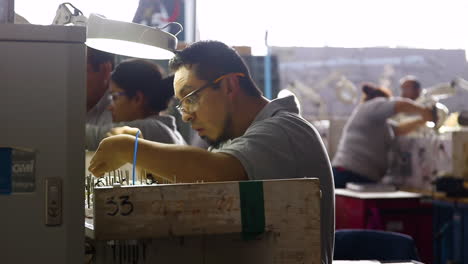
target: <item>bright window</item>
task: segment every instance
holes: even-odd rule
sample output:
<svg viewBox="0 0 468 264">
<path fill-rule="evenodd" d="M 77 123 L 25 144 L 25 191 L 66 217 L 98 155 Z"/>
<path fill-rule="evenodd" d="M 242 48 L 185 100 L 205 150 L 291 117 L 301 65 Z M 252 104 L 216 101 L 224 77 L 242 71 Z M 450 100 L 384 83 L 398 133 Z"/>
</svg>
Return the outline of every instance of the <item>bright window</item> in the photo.
<svg viewBox="0 0 468 264">
<path fill-rule="evenodd" d="M 209 0 L 201 0 L 197 2 L 198 8 L 198 20 L 201 39 L 217 39 L 232 45 L 245 45 L 252 46 L 254 52 L 264 53 L 264 41 L 265 31 L 269 30 L 269 44 L 275 46 L 305 46 L 320 47 L 324 46 L 343 47 L 371 47 L 375 46 L 423 48 L 438 49 L 468 49 L 468 27 L 466 21 L 466 16 L 468 8 L 468 1 L 464 0 L 323 0 L 294 0 L 282 1 L 260 0 L 241 0 L 231 1 Z"/>
</svg>

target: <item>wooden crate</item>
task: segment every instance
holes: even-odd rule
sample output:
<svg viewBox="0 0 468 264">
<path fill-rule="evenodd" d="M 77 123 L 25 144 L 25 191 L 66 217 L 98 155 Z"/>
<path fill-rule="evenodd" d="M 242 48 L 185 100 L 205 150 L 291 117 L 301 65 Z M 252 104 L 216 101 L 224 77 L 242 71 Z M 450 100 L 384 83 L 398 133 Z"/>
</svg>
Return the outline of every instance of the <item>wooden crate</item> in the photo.
<svg viewBox="0 0 468 264">
<path fill-rule="evenodd" d="M 96 257 L 97 263 L 109 263 L 122 261 L 122 244 L 124 249 L 132 248 L 133 258 L 130 262 L 141 263 L 300 263 L 321 264 L 320 229 L 320 192 L 318 179 L 301 179 L 211 183 L 158 185 L 154 186 L 104 187 L 95 189 L 94 204 L 94 226 L 87 225 L 88 236 L 95 240 L 97 249 Z M 135 251 L 137 243 L 140 248 Z M 141 243 L 145 245 L 141 250 Z"/>
<path fill-rule="evenodd" d="M 453 132 L 452 137 L 453 164 L 453 172 L 455 177 L 463 178 L 468 180 L 468 130 L 459 131 Z"/>
</svg>

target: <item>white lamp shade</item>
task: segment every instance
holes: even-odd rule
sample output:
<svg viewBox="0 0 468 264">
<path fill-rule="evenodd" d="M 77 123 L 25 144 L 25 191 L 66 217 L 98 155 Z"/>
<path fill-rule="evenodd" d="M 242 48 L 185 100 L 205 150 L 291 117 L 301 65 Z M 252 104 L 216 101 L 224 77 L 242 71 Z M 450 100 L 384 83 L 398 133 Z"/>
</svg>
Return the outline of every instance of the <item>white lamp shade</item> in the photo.
<svg viewBox="0 0 468 264">
<path fill-rule="evenodd" d="M 139 24 L 108 19 L 95 14 L 90 14 L 87 24 L 87 36 L 86 45 L 92 48 L 116 54 L 132 57 L 147 59 L 157 59 L 162 60 L 172 58 L 177 45 L 177 38 L 173 35 L 159 29 Z"/>
</svg>

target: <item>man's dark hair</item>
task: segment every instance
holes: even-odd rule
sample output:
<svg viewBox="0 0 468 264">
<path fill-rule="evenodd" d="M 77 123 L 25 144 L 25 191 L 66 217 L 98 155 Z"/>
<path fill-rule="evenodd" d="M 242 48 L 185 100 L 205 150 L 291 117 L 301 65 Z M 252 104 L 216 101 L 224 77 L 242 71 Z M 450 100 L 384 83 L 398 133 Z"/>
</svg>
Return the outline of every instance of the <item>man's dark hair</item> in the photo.
<svg viewBox="0 0 468 264">
<path fill-rule="evenodd" d="M 401 85 L 406 82 L 410 83 L 413 89 L 419 91 L 421 89 L 421 85 L 420 83 L 415 76 L 411 75 L 408 75 L 400 79 L 400 85 Z"/>
<path fill-rule="evenodd" d="M 112 66 L 112 70 L 114 68 L 115 60 L 115 55 L 111 53 L 109 53 L 95 49 L 88 47 L 87 50 L 87 61 L 91 66 L 94 72 L 95 72 L 99 71 L 99 67 L 100 65 L 105 63 L 110 62 Z"/>
<path fill-rule="evenodd" d="M 413 88 L 414 89 L 418 91 L 421 89 L 421 85 L 419 81 L 415 80 L 408 80 L 407 82 L 411 83 L 411 84 Z"/>
<path fill-rule="evenodd" d="M 180 67 L 188 65 L 194 66 L 195 73 L 198 79 L 203 80 L 212 81 L 225 74 L 238 72 L 243 73 L 246 77 L 239 77 L 239 82 L 240 86 L 248 95 L 256 97 L 262 96 L 262 92 L 257 87 L 251 78 L 249 70 L 247 66 L 240 56 L 235 50 L 223 43 L 218 41 L 200 41 L 192 44 L 186 48 L 180 51 L 177 51 L 175 56 L 169 61 L 169 66 L 172 71 L 177 71 Z"/>
<path fill-rule="evenodd" d="M 111 76 L 111 80 L 122 89 L 124 90 L 126 95 L 131 98 L 135 96 L 138 91 L 142 92 L 148 101 L 147 107 L 153 112 L 157 113 L 166 109 L 170 100 L 174 95 L 173 84 L 173 76 L 165 78 L 162 77 L 163 71 L 157 64 L 140 59 L 130 59 L 124 61 L 117 65 Z"/>
</svg>

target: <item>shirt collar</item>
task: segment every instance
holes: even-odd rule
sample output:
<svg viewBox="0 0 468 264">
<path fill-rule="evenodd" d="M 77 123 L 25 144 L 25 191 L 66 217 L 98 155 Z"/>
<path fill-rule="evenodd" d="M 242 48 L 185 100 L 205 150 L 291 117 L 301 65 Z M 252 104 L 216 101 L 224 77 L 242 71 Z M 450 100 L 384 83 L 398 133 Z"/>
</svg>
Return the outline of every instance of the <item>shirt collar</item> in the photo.
<svg viewBox="0 0 468 264">
<path fill-rule="evenodd" d="M 271 101 L 258 113 L 253 122 L 254 123 L 268 118 L 274 116 L 278 113 L 283 111 L 290 112 L 297 114 L 299 114 L 299 107 L 293 95 L 282 98 L 278 98 Z"/>
</svg>

